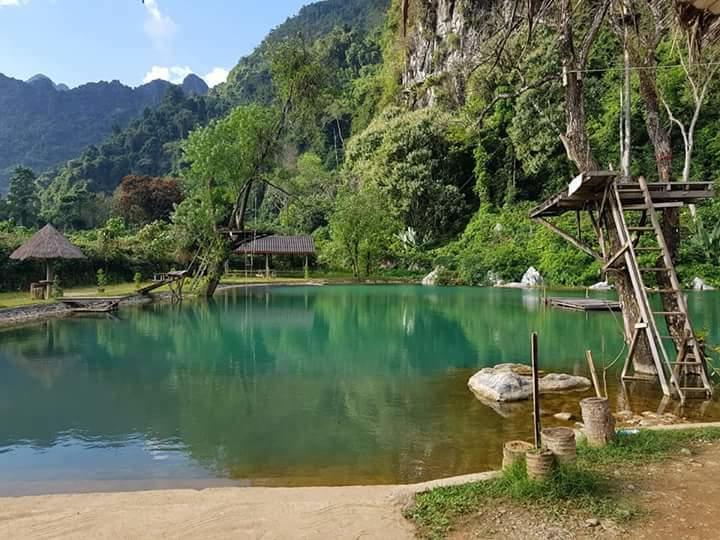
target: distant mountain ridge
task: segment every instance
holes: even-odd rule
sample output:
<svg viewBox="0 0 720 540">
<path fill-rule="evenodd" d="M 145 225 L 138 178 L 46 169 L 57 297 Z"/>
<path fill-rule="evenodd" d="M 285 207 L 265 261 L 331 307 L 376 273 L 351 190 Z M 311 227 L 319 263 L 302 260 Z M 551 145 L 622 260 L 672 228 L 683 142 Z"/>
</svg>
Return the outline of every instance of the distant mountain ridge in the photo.
<svg viewBox="0 0 720 540">
<path fill-rule="evenodd" d="M 160 103 L 168 90 L 175 85 L 163 80 L 156 80 L 133 89 L 117 81 L 88 83 L 71 89 L 66 85 L 54 83 L 49 77 L 39 74 L 23 81 L 0 74 L 0 192 L 5 191 L 11 170 L 18 165 L 27 166 L 39 173 L 75 157 L 87 147 L 103 140 L 115 131 L 123 129 L 134 119 L 140 117 L 146 108 L 154 108 Z M 209 90 L 204 81 L 195 75 L 189 75 L 182 84 L 183 92 L 189 96 L 205 96 Z"/>
</svg>

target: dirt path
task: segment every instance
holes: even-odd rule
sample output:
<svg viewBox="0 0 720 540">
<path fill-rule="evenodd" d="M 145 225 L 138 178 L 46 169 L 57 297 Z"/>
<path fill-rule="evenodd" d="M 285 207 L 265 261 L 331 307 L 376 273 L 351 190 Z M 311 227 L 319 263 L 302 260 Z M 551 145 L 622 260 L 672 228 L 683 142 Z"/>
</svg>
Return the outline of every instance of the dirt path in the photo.
<svg viewBox="0 0 720 540">
<path fill-rule="evenodd" d="M 25 539 L 71 538 L 76 539 L 131 539 L 154 538 L 191 539 L 350 539 L 371 538 L 404 539 L 413 538 L 413 526 L 402 517 L 400 502 L 393 487 L 353 487 L 349 488 L 297 488 L 293 489 L 249 488 L 222 488 L 199 491 L 181 490 L 75 495 L 57 495 L 0 499 L 0 538 Z"/>
<path fill-rule="evenodd" d="M 720 443 L 712 443 L 694 450 L 684 449 L 671 459 L 632 470 L 615 473 L 625 495 L 639 503 L 645 514 L 624 526 L 603 520 L 594 520 L 588 516 L 554 519 L 540 512 L 496 503 L 479 508 L 476 514 L 467 518 L 449 537 L 453 539 L 498 539 L 509 540 L 620 539 L 655 540 L 667 538 L 694 540 L 714 540 L 720 538 L 720 513 L 717 509 L 717 503 L 720 499 Z"/>
</svg>

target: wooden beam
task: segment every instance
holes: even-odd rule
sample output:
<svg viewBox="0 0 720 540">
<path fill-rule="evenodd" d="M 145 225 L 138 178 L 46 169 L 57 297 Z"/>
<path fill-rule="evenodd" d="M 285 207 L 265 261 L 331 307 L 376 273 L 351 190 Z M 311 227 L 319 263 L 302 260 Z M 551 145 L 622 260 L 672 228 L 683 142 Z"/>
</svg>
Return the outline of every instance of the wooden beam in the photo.
<svg viewBox="0 0 720 540">
<path fill-rule="evenodd" d="M 568 242 L 585 253 L 602 262 L 604 261 L 603 257 L 586 244 L 544 219 L 536 216 L 535 220 L 563 238 Z"/>
</svg>

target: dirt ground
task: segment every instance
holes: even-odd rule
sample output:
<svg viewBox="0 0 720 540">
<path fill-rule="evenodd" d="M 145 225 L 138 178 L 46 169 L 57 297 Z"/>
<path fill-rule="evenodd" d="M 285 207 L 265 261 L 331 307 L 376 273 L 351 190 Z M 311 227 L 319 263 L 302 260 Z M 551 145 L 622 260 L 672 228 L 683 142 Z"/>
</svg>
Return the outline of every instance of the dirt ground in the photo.
<svg viewBox="0 0 720 540">
<path fill-rule="evenodd" d="M 720 443 L 712 443 L 703 447 L 683 450 L 670 460 L 645 466 L 629 473 L 616 474 L 624 495 L 639 503 L 643 514 L 626 525 L 587 517 L 555 519 L 537 512 L 506 505 L 489 505 L 479 509 L 478 513 L 464 521 L 449 537 L 453 539 L 498 539 L 511 540 L 557 539 L 612 539 L 657 540 L 665 538 L 696 540 L 714 540 L 720 538 L 720 512 L 716 509 L 720 496 Z"/>
</svg>

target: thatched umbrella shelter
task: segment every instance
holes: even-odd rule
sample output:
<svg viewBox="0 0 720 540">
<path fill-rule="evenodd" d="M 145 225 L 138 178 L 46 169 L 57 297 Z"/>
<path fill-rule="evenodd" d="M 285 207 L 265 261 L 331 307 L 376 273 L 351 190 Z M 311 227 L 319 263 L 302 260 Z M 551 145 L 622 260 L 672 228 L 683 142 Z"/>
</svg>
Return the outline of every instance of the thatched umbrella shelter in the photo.
<svg viewBox="0 0 720 540">
<path fill-rule="evenodd" d="M 48 224 L 10 255 L 11 259 L 20 261 L 33 260 L 38 260 L 45 261 L 46 269 L 46 280 L 42 282 L 45 286 L 45 298 L 49 300 L 52 287 L 54 281 L 51 261 L 59 259 L 87 259 L 81 250 L 68 241 L 62 234 L 55 229 L 52 225 Z"/>
</svg>

